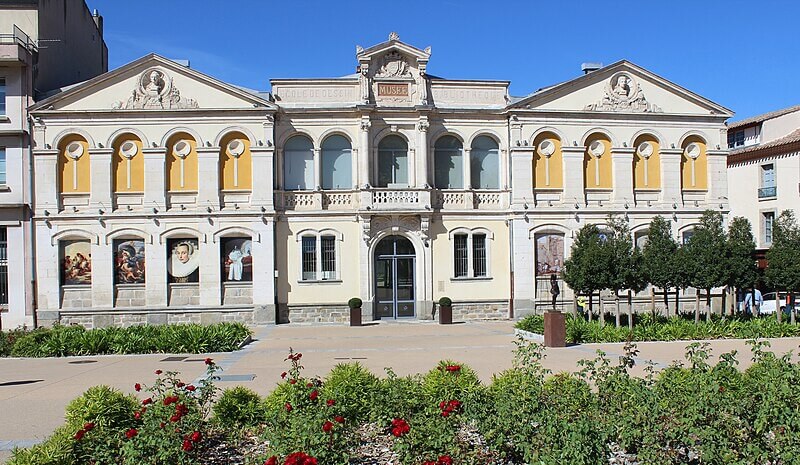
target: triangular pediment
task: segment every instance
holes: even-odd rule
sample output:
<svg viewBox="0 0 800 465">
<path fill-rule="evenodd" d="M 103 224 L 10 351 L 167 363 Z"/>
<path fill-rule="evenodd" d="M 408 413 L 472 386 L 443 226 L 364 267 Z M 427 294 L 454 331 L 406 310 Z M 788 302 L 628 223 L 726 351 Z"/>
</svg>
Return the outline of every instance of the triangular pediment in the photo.
<svg viewBox="0 0 800 465">
<path fill-rule="evenodd" d="M 365 49 L 359 46 L 356 47 L 357 57 L 360 62 L 367 62 L 375 58 L 380 58 L 393 51 L 407 56 L 419 61 L 427 62 L 431 54 L 431 47 L 422 50 L 400 41 L 399 36 L 394 32 L 389 35 L 389 40 Z"/>
<path fill-rule="evenodd" d="M 509 108 L 532 109 L 547 111 L 572 111 L 592 113 L 656 113 L 690 115 L 718 115 L 728 117 L 733 115 L 732 111 L 718 104 L 665 79 L 630 62 L 623 60 L 580 77 L 536 92 L 509 106 Z"/>
<path fill-rule="evenodd" d="M 277 108 L 271 102 L 260 96 L 216 79 L 178 63 L 155 54 L 150 54 L 133 62 L 72 87 L 37 103 L 31 110 L 78 111 L 116 111 L 187 110 Z"/>
</svg>

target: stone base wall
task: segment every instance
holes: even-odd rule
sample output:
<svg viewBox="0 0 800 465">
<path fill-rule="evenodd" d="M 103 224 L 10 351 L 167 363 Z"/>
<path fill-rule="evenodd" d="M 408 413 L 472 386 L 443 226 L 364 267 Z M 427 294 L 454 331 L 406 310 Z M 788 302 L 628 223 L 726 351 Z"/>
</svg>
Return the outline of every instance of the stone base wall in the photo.
<svg viewBox="0 0 800 465">
<path fill-rule="evenodd" d="M 106 313 L 62 312 L 60 316 L 60 323 L 64 325 L 78 324 L 89 329 L 113 326 L 124 327 L 142 325 L 180 324 L 194 323 L 199 324 L 211 324 L 223 322 L 232 322 L 236 321 L 248 324 L 254 324 L 254 314 L 252 310 L 241 310 L 229 311 L 213 311 L 181 312 L 159 311 L 150 312 Z"/>
<path fill-rule="evenodd" d="M 92 308 L 92 292 L 90 284 L 83 286 L 63 286 L 61 289 L 61 308 L 70 309 L 75 309 Z"/>
<path fill-rule="evenodd" d="M 278 323 L 349 323 L 349 307 L 345 305 L 304 306 L 291 306 L 281 305 L 279 315 Z M 365 315 L 362 308 L 362 321 L 372 321 L 372 314 Z"/>
<path fill-rule="evenodd" d="M 200 291 L 199 284 L 194 283 L 190 284 L 173 284 L 169 284 L 168 305 L 171 306 L 197 306 L 200 302 Z"/>
<path fill-rule="evenodd" d="M 253 300 L 253 289 L 251 283 L 223 283 L 222 294 L 222 301 L 223 305 L 243 305 L 252 304 Z"/>
<path fill-rule="evenodd" d="M 115 286 L 115 307 L 121 307 L 125 308 L 136 307 L 144 307 L 146 304 L 146 295 L 145 284 L 139 285 L 119 285 Z"/>
<path fill-rule="evenodd" d="M 499 302 L 478 302 L 468 303 L 470 302 L 461 303 L 453 302 L 453 321 L 478 320 L 497 320 L 509 318 L 508 305 L 507 301 Z M 436 318 L 439 317 L 437 312 Z"/>
</svg>

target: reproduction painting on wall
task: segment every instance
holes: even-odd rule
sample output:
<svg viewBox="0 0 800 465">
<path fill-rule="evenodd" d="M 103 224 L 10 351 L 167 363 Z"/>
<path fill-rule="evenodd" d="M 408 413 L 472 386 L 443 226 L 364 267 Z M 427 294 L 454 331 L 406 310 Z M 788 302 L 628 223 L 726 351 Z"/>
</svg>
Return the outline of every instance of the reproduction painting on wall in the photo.
<svg viewBox="0 0 800 465">
<path fill-rule="evenodd" d="M 145 272 L 146 268 L 145 255 L 145 245 L 143 240 L 114 240 L 115 262 L 115 284 L 141 284 L 145 283 Z"/>
<path fill-rule="evenodd" d="M 564 236 L 560 234 L 544 234 L 536 236 L 536 274 L 541 275 L 558 274 L 562 272 L 564 257 Z"/>
<path fill-rule="evenodd" d="M 170 283 L 199 283 L 199 262 L 198 241 L 195 239 L 170 239 L 167 243 L 167 272 Z"/>
<path fill-rule="evenodd" d="M 60 252 L 61 262 L 61 285 L 80 285 L 91 284 L 91 273 L 92 269 L 91 260 L 91 243 L 87 240 L 69 240 L 60 242 L 61 248 Z"/>
<path fill-rule="evenodd" d="M 250 238 L 224 238 L 221 242 L 222 272 L 223 281 L 237 281 L 252 282 L 252 256 L 251 252 L 252 246 L 252 242 Z"/>
</svg>

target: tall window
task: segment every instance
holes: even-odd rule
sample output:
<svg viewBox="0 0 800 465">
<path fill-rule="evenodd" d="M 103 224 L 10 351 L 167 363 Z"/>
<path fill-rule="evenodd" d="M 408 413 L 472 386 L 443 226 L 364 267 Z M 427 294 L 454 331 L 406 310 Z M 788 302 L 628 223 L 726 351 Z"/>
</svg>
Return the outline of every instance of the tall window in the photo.
<svg viewBox="0 0 800 465">
<path fill-rule="evenodd" d="M 5 78 L 0 78 L 0 115 L 6 115 L 6 83 Z"/>
<path fill-rule="evenodd" d="M 381 140 L 378 149 L 378 187 L 390 187 L 394 185 L 408 186 L 408 147 L 406 141 L 401 137 L 394 135 L 390 135 Z"/>
<path fill-rule="evenodd" d="M 0 147 L 0 185 L 3 185 L 7 184 L 6 151 L 5 147 Z"/>
<path fill-rule="evenodd" d="M 760 182 L 761 186 L 758 191 L 758 199 L 776 197 L 777 194 L 776 187 L 775 168 L 773 163 L 761 165 L 761 177 Z"/>
<path fill-rule="evenodd" d="M 8 262 L 7 249 L 8 251 L 7 242 L 7 228 L 3 227 L 0 230 L 0 305 L 8 305 Z"/>
<path fill-rule="evenodd" d="M 775 216 L 775 212 L 763 212 L 764 235 L 763 237 L 764 241 L 764 245 L 771 245 L 773 238 L 773 231 Z"/>
<path fill-rule="evenodd" d="M 453 278 L 475 278 L 488 277 L 488 255 L 487 234 L 480 232 L 458 233 L 453 235 L 454 267 Z"/>
<path fill-rule="evenodd" d="M 464 180 L 463 171 L 463 151 L 461 142 L 456 138 L 452 136 L 445 136 L 438 139 L 435 144 L 434 151 L 434 177 L 435 187 L 441 189 L 462 189 Z"/>
<path fill-rule="evenodd" d="M 313 190 L 315 186 L 314 175 L 313 144 L 307 137 L 301 136 L 294 136 L 285 143 L 284 150 L 284 190 Z"/>
<path fill-rule="evenodd" d="M 350 143 L 346 138 L 340 135 L 334 135 L 325 139 L 322 145 L 322 189 L 351 189 L 353 185 L 352 174 L 351 148 Z"/>
<path fill-rule="evenodd" d="M 338 265 L 336 243 L 336 236 L 323 234 L 322 235 L 311 234 L 302 236 L 301 245 L 301 281 L 338 280 Z"/>
<path fill-rule="evenodd" d="M 499 151 L 498 144 L 491 138 L 487 136 L 479 136 L 473 142 L 471 148 L 471 187 L 477 189 L 499 189 Z"/>
</svg>

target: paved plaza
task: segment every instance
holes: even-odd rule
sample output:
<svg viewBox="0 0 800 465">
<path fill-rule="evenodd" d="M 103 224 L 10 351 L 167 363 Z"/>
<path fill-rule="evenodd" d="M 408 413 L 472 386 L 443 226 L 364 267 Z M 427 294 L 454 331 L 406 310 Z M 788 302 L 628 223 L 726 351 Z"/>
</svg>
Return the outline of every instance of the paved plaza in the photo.
<svg viewBox="0 0 800 465">
<path fill-rule="evenodd" d="M 391 366 L 398 375 L 426 372 L 442 359 L 457 360 L 474 368 L 484 382 L 491 381 L 492 375 L 511 367 L 514 346 L 513 321 L 479 321 L 443 326 L 428 321 L 370 323 L 362 328 L 339 325 L 281 325 L 255 328 L 254 342 L 241 351 L 232 353 L 179 356 L 168 362 L 166 354 L 115 356 L 97 356 L 37 359 L 0 359 L 0 461 L 5 461 L 14 445 L 26 445 L 43 439 L 62 423 L 65 405 L 92 385 L 105 384 L 132 393 L 134 383 L 152 384 L 155 369 L 180 371 L 186 381 L 196 380 L 205 371 L 204 358 L 209 355 L 223 367 L 221 387 L 244 385 L 263 395 L 271 391 L 280 380 L 280 373 L 289 367 L 284 360 L 290 347 L 302 353 L 306 376 L 323 376 L 337 363 L 358 361 L 378 375 L 383 375 L 383 368 Z M 578 360 L 593 358 L 599 348 L 615 361 L 622 353 L 624 344 L 585 344 L 558 349 L 547 349 L 544 366 L 554 371 L 576 371 Z M 651 360 L 662 368 L 683 357 L 686 341 L 662 343 L 639 343 L 639 363 L 634 371 L 641 374 L 644 360 Z M 736 349 L 743 368 L 750 364 L 750 350 L 743 340 L 711 341 L 714 356 Z M 794 349 L 796 361 L 800 338 L 770 340 L 773 352 L 784 353 Z"/>
</svg>

